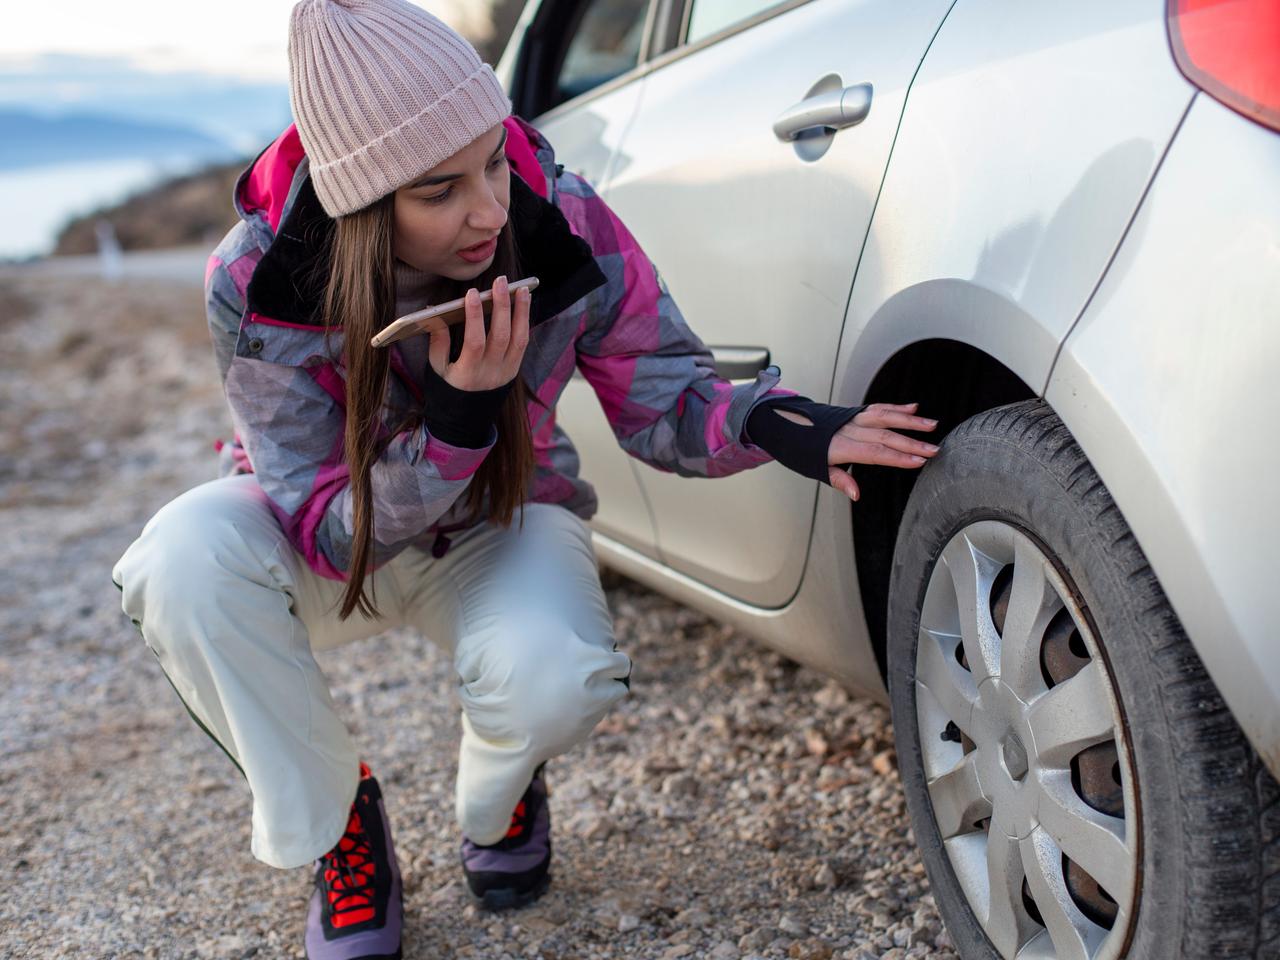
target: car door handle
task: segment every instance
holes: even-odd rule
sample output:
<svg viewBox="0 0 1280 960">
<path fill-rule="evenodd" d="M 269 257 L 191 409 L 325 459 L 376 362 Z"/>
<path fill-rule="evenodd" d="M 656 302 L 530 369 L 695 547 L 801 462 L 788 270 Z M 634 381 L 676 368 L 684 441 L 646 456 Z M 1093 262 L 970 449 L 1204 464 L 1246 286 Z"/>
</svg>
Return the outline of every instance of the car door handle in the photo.
<svg viewBox="0 0 1280 960">
<path fill-rule="evenodd" d="M 741 379 L 753 379 L 759 371 L 768 366 L 770 362 L 770 353 L 768 349 L 749 347 L 726 347 L 716 346 L 710 348 L 716 372 L 721 377 L 728 380 Z M 581 370 L 575 367 L 570 379 L 585 380 Z"/>
<path fill-rule="evenodd" d="M 863 83 L 818 94 L 796 103 L 781 114 L 773 123 L 773 131 L 781 142 L 793 142 L 805 131 L 824 127 L 837 130 L 858 124 L 869 114 L 873 90 L 871 83 Z"/>
<path fill-rule="evenodd" d="M 726 380 L 754 378 L 757 373 L 769 365 L 770 359 L 770 352 L 766 348 L 714 346 L 710 348 L 714 361 L 717 374 Z"/>
</svg>

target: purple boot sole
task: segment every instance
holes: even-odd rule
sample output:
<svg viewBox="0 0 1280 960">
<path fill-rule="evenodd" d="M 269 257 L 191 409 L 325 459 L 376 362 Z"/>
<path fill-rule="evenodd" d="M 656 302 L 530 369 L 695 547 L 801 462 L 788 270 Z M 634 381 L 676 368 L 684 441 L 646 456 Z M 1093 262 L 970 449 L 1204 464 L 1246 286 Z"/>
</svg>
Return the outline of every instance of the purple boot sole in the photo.
<svg viewBox="0 0 1280 960">
<path fill-rule="evenodd" d="M 464 837 L 462 845 L 462 862 L 469 892 L 482 908 L 495 911 L 517 908 L 531 903 L 545 893 L 550 883 L 551 839 L 546 787 L 540 766 L 513 815 L 511 833 L 497 844 L 481 846 Z"/>
</svg>

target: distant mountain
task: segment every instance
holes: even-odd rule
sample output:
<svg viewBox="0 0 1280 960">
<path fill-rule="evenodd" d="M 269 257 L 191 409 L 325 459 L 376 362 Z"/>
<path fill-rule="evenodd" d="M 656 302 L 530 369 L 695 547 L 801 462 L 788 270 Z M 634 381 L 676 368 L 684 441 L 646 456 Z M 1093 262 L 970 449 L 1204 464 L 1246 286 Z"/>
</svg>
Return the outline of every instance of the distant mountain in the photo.
<svg viewBox="0 0 1280 960">
<path fill-rule="evenodd" d="M 179 127 L 200 132 L 247 153 L 256 153 L 290 123 L 290 109 L 287 85 L 283 82 L 203 73 L 193 70 L 181 72 L 146 69 L 127 57 L 47 53 L 23 58 L 0 55 L 0 110 L 18 110 L 42 116 L 92 115 Z"/>
<path fill-rule="evenodd" d="M 124 158 L 163 159 L 173 157 L 210 162 L 230 160 L 240 154 L 224 141 L 209 134 L 184 126 L 89 114 L 42 115 L 22 110 L 0 108 L 0 171 L 53 163 Z"/>
</svg>

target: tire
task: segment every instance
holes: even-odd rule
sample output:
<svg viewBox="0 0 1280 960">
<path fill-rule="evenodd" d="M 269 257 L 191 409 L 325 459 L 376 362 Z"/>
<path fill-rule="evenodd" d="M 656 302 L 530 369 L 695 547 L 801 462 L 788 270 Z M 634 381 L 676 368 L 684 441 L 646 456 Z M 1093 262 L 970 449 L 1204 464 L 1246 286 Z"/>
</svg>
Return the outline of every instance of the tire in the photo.
<svg viewBox="0 0 1280 960">
<path fill-rule="evenodd" d="M 1280 957 L 1280 791 L 1244 737 L 1187 638 L 1142 551 L 1100 479 L 1056 414 L 1034 399 L 989 410 L 958 425 L 916 480 L 895 545 L 888 611 L 888 673 L 897 752 L 908 809 L 939 911 L 965 960 L 1021 956 L 1109 958 L 1270 958 Z"/>
</svg>

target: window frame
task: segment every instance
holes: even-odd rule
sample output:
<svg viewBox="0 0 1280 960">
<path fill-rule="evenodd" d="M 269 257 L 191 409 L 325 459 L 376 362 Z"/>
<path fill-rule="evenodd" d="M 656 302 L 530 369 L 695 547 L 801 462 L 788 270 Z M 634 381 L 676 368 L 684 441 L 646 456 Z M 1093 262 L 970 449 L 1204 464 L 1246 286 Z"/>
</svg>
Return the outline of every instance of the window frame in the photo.
<svg viewBox="0 0 1280 960">
<path fill-rule="evenodd" d="M 694 0 L 649 0 L 636 66 L 612 79 L 531 118 L 551 120 L 636 81 L 653 72 L 713 45 L 816 0 L 785 0 L 730 25 L 691 44 L 686 41 Z M 514 98 L 516 111 L 526 117 L 531 97 L 526 88 L 529 71 L 530 45 L 540 43 L 540 34 L 548 30 L 550 20 L 563 9 L 564 0 L 544 0 L 523 36 L 515 67 L 513 84 L 519 96 Z M 557 75 L 568 48 L 566 44 L 559 52 L 553 75 Z"/>
<path fill-rule="evenodd" d="M 564 9 L 573 0 L 543 0 L 521 40 L 521 46 L 515 66 L 513 84 L 514 91 L 513 106 L 520 115 L 540 119 L 552 119 L 594 99 L 626 85 L 643 76 L 650 51 L 657 6 L 672 0 L 647 0 L 636 66 L 601 84 L 547 110 L 534 114 L 530 111 L 538 99 L 545 99 L 549 91 L 545 89 L 549 78 L 558 77 L 570 44 L 557 44 L 554 63 L 540 62 L 546 58 L 544 36 L 550 34 L 557 20 L 563 22 Z M 573 32 L 577 30 L 586 11 L 587 0 L 577 0 L 573 8 Z M 530 77 L 535 77 L 543 89 L 529 91 Z M 537 47 L 538 61 L 531 63 L 531 47 Z"/>
<path fill-rule="evenodd" d="M 681 7 L 680 22 L 676 44 L 669 50 L 651 59 L 648 64 L 649 70 L 655 70 L 669 63 L 699 51 L 814 1 L 810 0 L 783 0 L 751 16 L 735 22 L 691 44 L 687 41 L 693 6 L 696 0 L 674 0 Z"/>
</svg>

